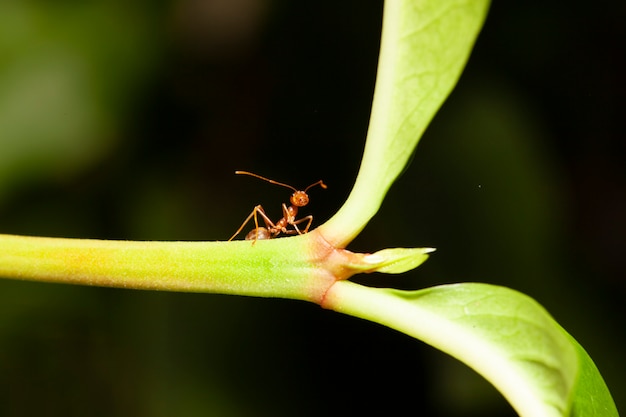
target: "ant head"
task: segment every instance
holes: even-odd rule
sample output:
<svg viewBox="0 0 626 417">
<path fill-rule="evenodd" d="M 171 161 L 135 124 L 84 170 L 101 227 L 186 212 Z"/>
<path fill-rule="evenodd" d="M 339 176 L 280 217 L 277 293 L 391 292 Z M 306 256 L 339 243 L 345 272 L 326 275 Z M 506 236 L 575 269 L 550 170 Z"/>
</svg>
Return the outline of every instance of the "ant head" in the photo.
<svg viewBox="0 0 626 417">
<path fill-rule="evenodd" d="M 290 198 L 290 203 L 294 206 L 299 207 L 303 207 L 307 205 L 309 201 L 309 197 L 305 191 L 295 191 Z"/>
<path fill-rule="evenodd" d="M 309 201 L 309 198 L 307 194 L 307 191 L 314 186 L 319 185 L 326 190 L 327 187 L 322 180 L 319 181 L 314 183 L 310 185 L 303 191 L 295 191 L 290 198 L 290 201 L 293 206 L 299 207 L 303 207 L 307 205 Z"/>
</svg>

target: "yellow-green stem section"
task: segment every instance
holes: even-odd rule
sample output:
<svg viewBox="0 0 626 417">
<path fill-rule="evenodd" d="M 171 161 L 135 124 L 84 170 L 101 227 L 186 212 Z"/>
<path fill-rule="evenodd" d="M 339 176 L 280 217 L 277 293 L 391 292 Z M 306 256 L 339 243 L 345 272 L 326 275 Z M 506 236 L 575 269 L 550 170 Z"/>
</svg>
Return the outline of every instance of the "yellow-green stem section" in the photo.
<svg viewBox="0 0 626 417">
<path fill-rule="evenodd" d="M 243 295 L 292 298 L 319 302 L 334 279 L 329 272 L 319 267 L 318 261 L 329 254 L 316 248 L 309 235 L 291 238 L 259 241 L 253 246 L 251 241 L 217 242 L 147 242 L 52 238 L 0 235 L 0 277 L 40 281 L 127 288 L 195 292 L 207 292 Z"/>
</svg>

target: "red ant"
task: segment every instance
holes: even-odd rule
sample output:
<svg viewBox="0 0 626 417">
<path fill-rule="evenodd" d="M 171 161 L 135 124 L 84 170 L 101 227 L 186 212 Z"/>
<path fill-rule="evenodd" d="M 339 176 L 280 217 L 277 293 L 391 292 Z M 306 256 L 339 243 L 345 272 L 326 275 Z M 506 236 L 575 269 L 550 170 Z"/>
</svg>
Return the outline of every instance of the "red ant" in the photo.
<svg viewBox="0 0 626 417">
<path fill-rule="evenodd" d="M 245 240 L 254 240 L 253 244 L 258 240 L 271 239 L 276 237 L 280 234 L 303 234 L 307 233 L 311 225 L 313 218 L 312 214 L 297 220 L 296 219 L 298 208 L 306 206 L 309 202 L 309 198 L 306 192 L 311 188 L 318 185 L 325 189 L 328 187 L 321 180 L 310 185 L 302 191 L 300 191 L 289 185 L 272 180 L 250 172 L 242 171 L 235 171 L 235 174 L 247 175 L 255 177 L 271 183 L 289 188 L 294 191 L 290 198 L 291 205 L 282 204 L 283 217 L 274 224 L 267 216 L 262 206 L 260 205 L 255 206 L 253 210 L 233 236 L 229 240 L 234 239 L 242 230 L 249 221 L 254 217 L 255 228 L 246 235 Z M 261 215 L 266 227 L 259 227 L 257 215 Z M 306 227 L 302 230 L 298 229 L 298 225 L 307 221 Z M 290 225 L 293 226 L 293 230 L 286 228 Z"/>
</svg>

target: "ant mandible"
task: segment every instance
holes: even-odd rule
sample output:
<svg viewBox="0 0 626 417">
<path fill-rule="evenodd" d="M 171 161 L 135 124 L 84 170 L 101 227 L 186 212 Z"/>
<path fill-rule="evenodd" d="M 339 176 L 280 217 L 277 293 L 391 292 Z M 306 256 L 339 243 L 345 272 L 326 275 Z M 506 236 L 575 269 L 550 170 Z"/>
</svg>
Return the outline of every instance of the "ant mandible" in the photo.
<svg viewBox="0 0 626 417">
<path fill-rule="evenodd" d="M 253 244 L 258 240 L 271 239 L 277 237 L 280 233 L 287 234 L 302 234 L 307 233 L 311 225 L 313 218 L 312 214 L 296 220 L 298 209 L 305 206 L 309 203 L 309 198 L 306 191 L 315 186 L 319 185 L 326 190 L 327 186 L 321 180 L 310 185 L 301 191 L 289 185 L 272 180 L 250 172 L 242 171 L 235 171 L 235 174 L 252 176 L 277 185 L 292 189 L 294 192 L 290 198 L 291 205 L 282 204 L 283 217 L 274 224 L 269 218 L 261 205 L 257 205 L 236 232 L 229 240 L 233 240 L 243 229 L 250 220 L 254 218 L 255 228 L 246 235 L 245 240 L 254 240 Z M 262 217 L 266 227 L 259 227 L 258 216 Z M 307 221 L 306 227 L 300 231 L 298 225 Z M 293 226 L 293 230 L 286 228 L 290 225 Z"/>
</svg>

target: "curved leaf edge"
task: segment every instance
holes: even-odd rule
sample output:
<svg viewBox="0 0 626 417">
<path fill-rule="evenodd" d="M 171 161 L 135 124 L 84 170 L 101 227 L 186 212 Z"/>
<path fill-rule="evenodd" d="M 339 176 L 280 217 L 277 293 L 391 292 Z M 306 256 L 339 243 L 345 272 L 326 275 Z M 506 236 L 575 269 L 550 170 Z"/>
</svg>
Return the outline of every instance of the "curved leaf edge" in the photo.
<svg viewBox="0 0 626 417">
<path fill-rule="evenodd" d="M 618 410 L 606 383 L 597 367 L 587 352 L 573 337 L 564 330 L 563 331 L 575 348 L 579 359 L 579 374 L 572 395 L 572 410 L 570 415 L 573 417 L 594 416 L 619 417 Z"/>
<path fill-rule="evenodd" d="M 506 399 L 521 417 L 591 416 L 614 417 L 618 414 L 609 391 L 594 363 L 584 350 L 549 314 L 543 307 L 530 297 L 509 288 L 487 284 L 473 283 L 452 284 L 412 291 L 367 287 L 347 281 L 340 281 L 331 287 L 324 300 L 323 307 L 378 323 L 397 330 L 424 342 L 460 360 L 486 378 Z"/>
</svg>

